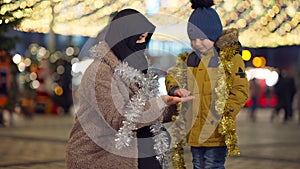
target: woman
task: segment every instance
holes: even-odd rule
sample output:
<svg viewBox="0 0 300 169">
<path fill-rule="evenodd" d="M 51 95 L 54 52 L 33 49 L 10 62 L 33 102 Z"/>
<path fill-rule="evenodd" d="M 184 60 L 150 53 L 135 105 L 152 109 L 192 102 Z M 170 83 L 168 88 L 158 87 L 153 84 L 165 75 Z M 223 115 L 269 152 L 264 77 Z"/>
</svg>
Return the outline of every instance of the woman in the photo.
<svg viewBox="0 0 300 169">
<path fill-rule="evenodd" d="M 120 168 L 124 169 L 145 168 L 156 168 L 160 167 L 157 163 L 152 166 L 143 165 L 145 161 L 138 161 L 139 156 L 146 159 L 146 164 L 154 159 L 153 149 L 148 151 L 147 148 L 138 151 L 138 140 L 135 135 L 143 136 L 143 142 L 151 144 L 153 138 L 145 138 L 144 134 L 138 134 L 146 131 L 146 136 L 150 135 L 148 126 L 152 126 L 162 119 L 162 113 L 165 106 L 191 100 L 192 96 L 183 98 L 168 96 L 164 96 L 157 98 L 153 98 L 148 101 L 144 101 L 143 98 L 147 97 L 157 90 L 153 84 L 148 81 L 144 81 L 148 68 L 148 64 L 144 54 L 147 45 L 155 28 L 143 15 L 136 11 L 131 9 L 126 9 L 119 12 L 112 20 L 105 36 L 105 42 L 101 42 L 91 49 L 91 54 L 95 59 L 85 72 L 78 90 L 79 105 L 76 116 L 75 123 L 72 129 L 66 151 L 66 159 L 67 167 L 72 169 L 97 168 L 106 169 Z M 142 108 L 142 112 L 138 117 L 136 112 L 140 111 Z M 135 70 L 138 70 L 144 73 L 139 73 Z"/>
</svg>

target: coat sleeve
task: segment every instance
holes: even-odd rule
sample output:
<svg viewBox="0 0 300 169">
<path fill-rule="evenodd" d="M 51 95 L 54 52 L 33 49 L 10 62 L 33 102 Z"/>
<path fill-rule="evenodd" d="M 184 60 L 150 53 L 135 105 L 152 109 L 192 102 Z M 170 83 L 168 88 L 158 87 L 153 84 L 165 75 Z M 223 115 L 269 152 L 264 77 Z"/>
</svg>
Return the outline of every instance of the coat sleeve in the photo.
<svg viewBox="0 0 300 169">
<path fill-rule="evenodd" d="M 123 115 L 125 111 L 125 107 L 129 100 L 129 96 L 132 95 L 131 89 L 125 86 L 123 82 L 113 77 L 113 73 L 109 68 L 105 68 L 106 65 L 100 65 L 102 66 L 99 70 L 98 74 L 96 78 L 95 91 L 98 109 L 105 120 L 110 126 L 116 130 L 123 126 L 123 121 L 126 120 Z M 153 98 L 147 102 L 145 108 L 137 122 L 135 127 L 140 128 L 146 126 L 152 125 L 158 121 L 162 121 L 165 114 L 165 109 L 166 105 L 161 98 Z"/>
<path fill-rule="evenodd" d="M 174 95 L 174 91 L 179 88 L 179 85 L 175 79 L 171 72 L 173 71 L 171 70 L 169 70 L 165 78 L 165 82 L 167 93 L 168 91 L 168 94 L 173 96 Z"/>
<path fill-rule="evenodd" d="M 188 63 L 187 63 L 191 55 L 195 56 L 196 54 L 194 52 L 189 54 L 188 53 L 184 53 L 179 55 L 176 62 L 175 66 L 169 69 L 167 74 L 165 80 L 166 89 L 168 93 L 168 95 L 174 96 L 174 92 L 175 90 L 180 88 L 181 84 L 176 80 L 175 76 L 181 68 L 187 69 L 188 65 Z M 195 64 L 194 62 L 193 64 Z"/>
<path fill-rule="evenodd" d="M 245 69 L 244 61 L 243 61 L 241 56 L 238 54 L 232 58 L 233 66 L 231 72 L 232 70 L 232 76 L 233 80 L 232 87 L 230 91 L 228 102 L 227 102 L 232 114 L 234 118 L 244 106 L 245 103 L 249 96 L 249 83 L 246 76 Z"/>
</svg>

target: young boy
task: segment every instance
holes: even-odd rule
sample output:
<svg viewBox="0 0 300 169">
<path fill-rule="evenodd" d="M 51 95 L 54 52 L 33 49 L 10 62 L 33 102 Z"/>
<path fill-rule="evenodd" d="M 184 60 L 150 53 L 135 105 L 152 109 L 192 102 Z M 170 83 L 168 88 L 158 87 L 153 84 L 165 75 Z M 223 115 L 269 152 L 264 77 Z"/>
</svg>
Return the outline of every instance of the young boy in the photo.
<svg viewBox="0 0 300 169">
<path fill-rule="evenodd" d="M 191 124 L 188 133 L 187 142 L 191 149 L 193 160 L 194 169 L 214 168 L 219 169 L 223 169 L 227 155 L 238 155 L 239 151 L 237 147 L 236 128 L 236 116 L 248 98 L 248 91 L 249 85 L 246 76 L 244 63 L 240 54 L 241 47 L 238 38 L 238 32 L 235 28 L 224 31 L 219 17 L 215 10 L 211 8 L 212 0 L 208 5 L 195 3 L 195 1 L 191 1 L 194 10 L 189 19 L 188 28 L 188 35 L 191 41 L 191 45 L 194 51 L 187 57 L 185 61 L 187 65 L 187 89 L 179 88 L 183 84 L 178 84 L 174 78 L 169 73 L 166 78 L 166 87 L 170 95 L 187 96 L 191 94 L 197 97 L 189 106 L 186 119 L 191 119 L 186 121 L 186 124 Z"/>
</svg>

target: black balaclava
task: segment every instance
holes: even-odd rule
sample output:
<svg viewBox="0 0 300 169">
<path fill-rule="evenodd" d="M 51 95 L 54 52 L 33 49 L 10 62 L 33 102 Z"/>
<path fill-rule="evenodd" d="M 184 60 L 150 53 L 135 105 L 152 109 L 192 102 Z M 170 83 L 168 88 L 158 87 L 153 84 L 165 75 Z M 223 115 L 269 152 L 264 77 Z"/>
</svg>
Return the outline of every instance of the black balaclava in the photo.
<svg viewBox="0 0 300 169">
<path fill-rule="evenodd" d="M 143 71 L 141 72 L 146 73 L 148 68 L 148 63 L 145 57 L 145 51 L 147 44 L 148 44 L 155 29 L 155 26 L 143 15 L 137 11 L 132 9 L 124 9 L 116 14 L 113 18 L 110 24 L 107 32 L 105 36 L 105 40 L 113 52 L 119 60 L 126 62 L 131 66 L 137 69 Z M 145 32 L 149 32 L 145 43 L 136 43 L 139 37 Z"/>
</svg>

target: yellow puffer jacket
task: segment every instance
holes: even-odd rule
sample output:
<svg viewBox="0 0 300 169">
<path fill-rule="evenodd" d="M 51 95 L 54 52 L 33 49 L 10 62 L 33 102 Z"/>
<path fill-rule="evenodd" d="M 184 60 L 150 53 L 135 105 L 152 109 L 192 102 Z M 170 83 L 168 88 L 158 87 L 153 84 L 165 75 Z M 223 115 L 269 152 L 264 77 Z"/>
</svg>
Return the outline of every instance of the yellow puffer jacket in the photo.
<svg viewBox="0 0 300 169">
<path fill-rule="evenodd" d="M 188 136 L 187 139 L 188 145 L 197 147 L 202 146 L 225 146 L 225 138 L 218 131 L 218 122 L 220 117 L 215 110 L 215 102 L 217 98 L 214 89 L 215 89 L 218 76 L 218 66 L 219 58 L 215 51 L 211 50 L 205 55 L 201 55 L 201 61 L 197 64 L 196 54 L 193 52 L 184 60 L 187 64 L 187 89 L 197 98 L 189 103 L 187 112 L 184 115 L 186 120 Z M 230 110 L 234 119 L 245 103 L 248 97 L 248 92 L 249 84 L 245 74 L 245 69 L 244 62 L 236 47 L 233 45 L 239 45 L 238 40 L 238 33 L 236 29 L 230 29 L 223 32 L 223 34 L 216 43 L 217 48 L 221 49 L 225 47 L 232 46 L 232 51 L 230 51 L 235 53 L 231 60 L 233 64 L 231 68 L 232 83 L 229 96 L 226 104 L 229 105 Z M 177 83 L 174 77 L 168 73 L 166 77 L 166 83 L 167 91 L 170 91 L 175 88 L 183 85 Z"/>
</svg>

